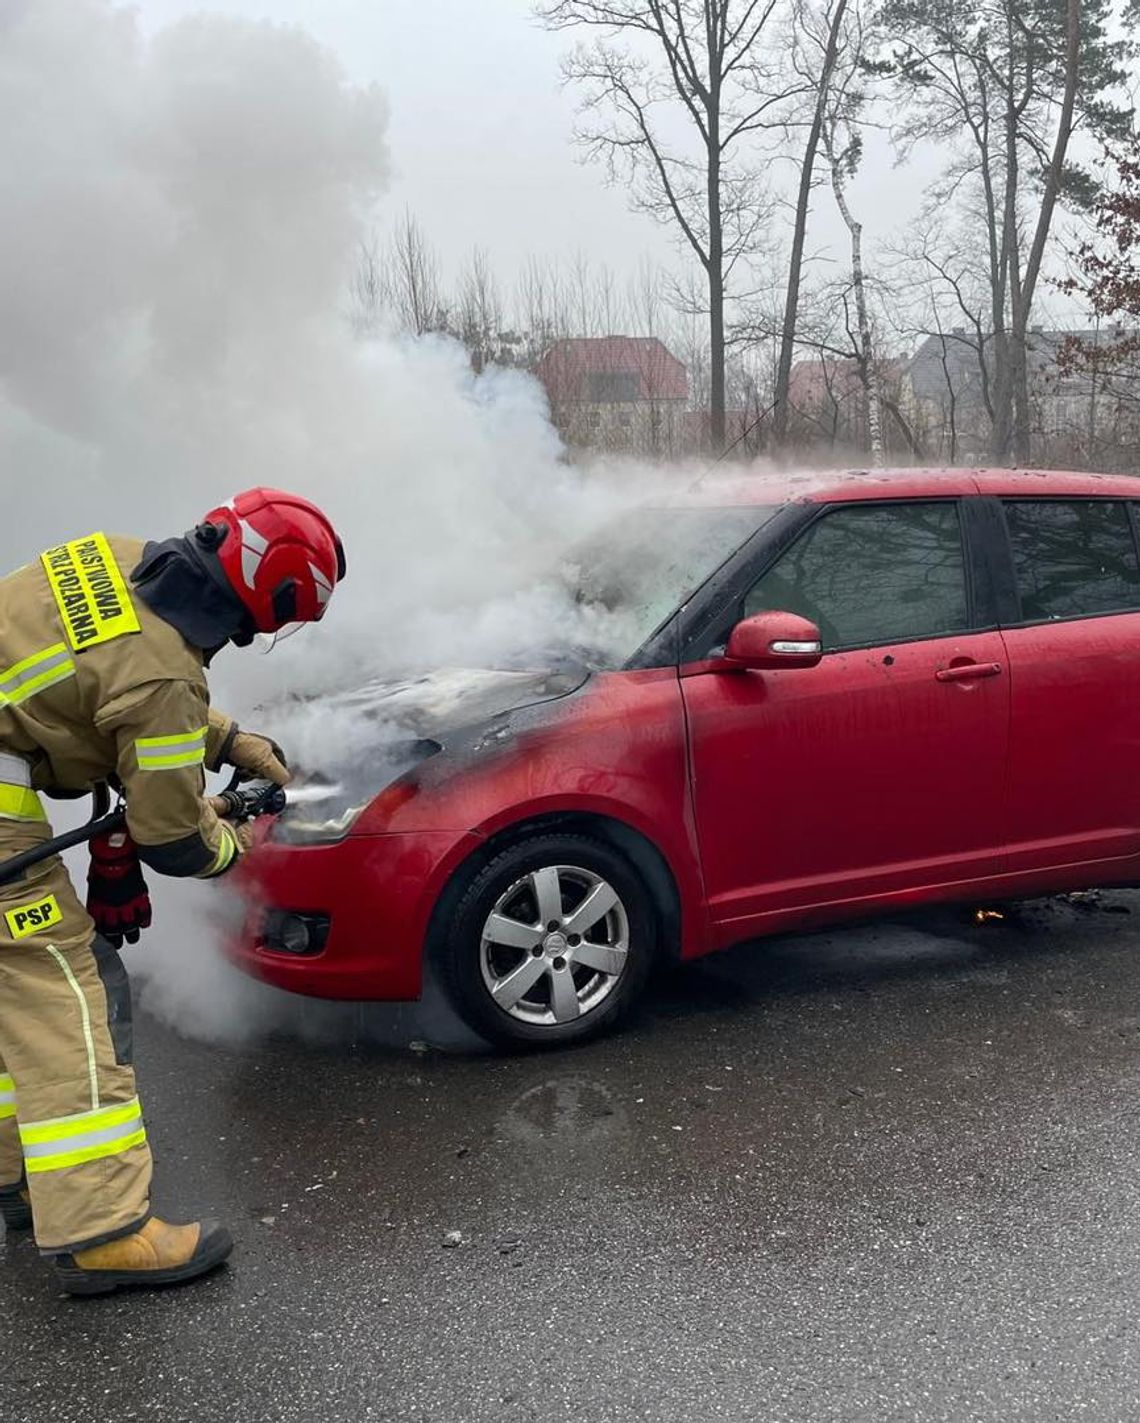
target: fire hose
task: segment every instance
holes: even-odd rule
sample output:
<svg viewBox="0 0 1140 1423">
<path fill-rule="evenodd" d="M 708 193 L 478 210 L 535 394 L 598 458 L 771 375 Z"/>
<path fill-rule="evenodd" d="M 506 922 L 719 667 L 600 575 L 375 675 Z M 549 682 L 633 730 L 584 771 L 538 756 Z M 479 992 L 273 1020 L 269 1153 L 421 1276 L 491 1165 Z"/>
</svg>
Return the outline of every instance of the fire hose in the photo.
<svg viewBox="0 0 1140 1423">
<path fill-rule="evenodd" d="M 94 816 L 82 826 L 54 837 L 0 864 L 0 886 L 16 880 L 31 866 L 99 836 L 124 830 L 126 826 L 126 806 L 122 801 L 109 811 L 110 795 L 106 785 L 99 785 L 94 792 Z M 224 818 L 237 823 L 244 823 L 264 815 L 279 815 L 286 807 L 285 790 L 272 782 L 259 780 L 242 784 L 240 772 L 235 772 L 233 779 L 219 797 L 225 804 Z"/>
</svg>

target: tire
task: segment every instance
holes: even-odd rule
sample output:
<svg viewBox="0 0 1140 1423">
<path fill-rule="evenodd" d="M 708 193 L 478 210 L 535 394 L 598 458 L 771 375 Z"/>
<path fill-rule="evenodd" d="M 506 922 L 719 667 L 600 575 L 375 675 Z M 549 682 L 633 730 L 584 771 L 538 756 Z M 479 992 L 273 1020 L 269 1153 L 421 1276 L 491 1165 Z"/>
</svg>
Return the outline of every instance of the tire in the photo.
<svg viewBox="0 0 1140 1423">
<path fill-rule="evenodd" d="M 541 832 L 504 850 L 476 873 L 441 930 L 438 955 L 444 989 L 453 1007 L 472 1029 L 496 1045 L 512 1047 L 555 1047 L 584 1041 L 612 1028 L 640 996 L 656 951 L 657 921 L 651 898 L 640 876 L 624 857 L 605 842 L 584 835 Z"/>
</svg>

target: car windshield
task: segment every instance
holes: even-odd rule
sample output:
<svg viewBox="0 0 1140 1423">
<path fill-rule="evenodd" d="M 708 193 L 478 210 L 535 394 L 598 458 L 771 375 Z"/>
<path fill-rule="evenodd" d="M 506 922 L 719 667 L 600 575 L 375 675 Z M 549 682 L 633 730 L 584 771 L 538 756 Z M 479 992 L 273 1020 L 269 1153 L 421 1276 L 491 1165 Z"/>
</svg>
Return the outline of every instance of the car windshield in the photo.
<svg viewBox="0 0 1140 1423">
<path fill-rule="evenodd" d="M 779 506 L 642 508 L 599 530 L 567 555 L 563 569 L 576 603 L 598 614 L 596 647 L 580 650 L 594 667 L 619 667 L 758 529 L 773 517 Z"/>
</svg>

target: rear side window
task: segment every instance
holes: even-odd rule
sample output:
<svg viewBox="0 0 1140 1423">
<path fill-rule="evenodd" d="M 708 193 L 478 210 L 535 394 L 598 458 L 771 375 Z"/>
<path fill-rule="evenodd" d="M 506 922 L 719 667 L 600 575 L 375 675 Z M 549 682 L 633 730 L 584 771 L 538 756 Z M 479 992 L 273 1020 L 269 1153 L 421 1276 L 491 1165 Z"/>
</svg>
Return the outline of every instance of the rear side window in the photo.
<svg viewBox="0 0 1140 1423">
<path fill-rule="evenodd" d="M 825 515 L 810 527 L 793 546 L 752 588 L 745 599 L 745 617 L 763 611 L 788 611 L 811 619 L 820 629 L 825 649 L 864 646 L 950 634 L 968 628 L 966 581 L 958 508 L 953 502 L 850 506 Z"/>
<path fill-rule="evenodd" d="M 1024 621 L 1064 619 L 1140 608 L 1140 573 L 1127 505 L 1123 502 L 1083 500 L 1010 500 L 1004 506 Z"/>
</svg>

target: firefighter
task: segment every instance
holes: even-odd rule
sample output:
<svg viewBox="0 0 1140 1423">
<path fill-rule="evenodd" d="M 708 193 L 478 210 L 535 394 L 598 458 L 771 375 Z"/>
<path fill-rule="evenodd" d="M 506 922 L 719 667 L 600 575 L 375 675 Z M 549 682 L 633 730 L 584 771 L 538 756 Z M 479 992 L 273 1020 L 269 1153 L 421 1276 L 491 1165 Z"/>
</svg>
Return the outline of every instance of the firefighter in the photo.
<svg viewBox="0 0 1140 1423">
<path fill-rule="evenodd" d="M 342 546 L 324 513 L 298 496 L 259 487 L 210 512 L 189 534 L 154 544 L 98 533 L 60 545 L 0 581 L 0 863 L 52 836 L 39 793 L 74 797 L 107 780 L 125 795 L 128 832 L 93 843 L 84 908 L 58 856 L 36 865 L 0 890 L 0 1209 L 9 1230 L 32 1225 L 40 1251 L 53 1259 L 63 1289 L 79 1295 L 191 1279 L 218 1265 L 232 1249 L 230 1235 L 214 1221 L 169 1225 L 150 1212 L 151 1158 L 131 1060 L 129 990 L 116 947 L 150 924 L 150 905 L 139 862 L 164 875 L 216 878 L 232 869 L 248 846 L 248 829 L 220 818 L 205 791 L 204 771 L 231 765 L 285 785 L 289 775 L 278 747 L 210 708 L 205 670 L 218 649 L 320 619 L 345 568 Z"/>
</svg>

